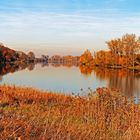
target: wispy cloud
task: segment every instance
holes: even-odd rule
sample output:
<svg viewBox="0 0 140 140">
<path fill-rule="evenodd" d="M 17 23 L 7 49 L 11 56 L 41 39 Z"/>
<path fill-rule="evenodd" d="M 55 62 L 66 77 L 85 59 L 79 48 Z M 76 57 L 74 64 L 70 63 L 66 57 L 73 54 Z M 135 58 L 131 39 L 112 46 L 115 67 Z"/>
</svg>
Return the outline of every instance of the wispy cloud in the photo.
<svg viewBox="0 0 140 140">
<path fill-rule="evenodd" d="M 76 11 L 72 11 L 68 12 L 66 11 L 62 11 L 56 12 L 56 10 L 51 11 L 47 10 L 43 10 L 48 6 L 42 4 L 37 6 L 36 5 L 30 6 L 32 5 L 18 4 L 17 2 L 17 6 L 11 8 L 12 12 L 5 12 L 7 5 L 0 6 L 0 32 L 1 30 L 0 37 L 0 41 L 5 42 L 9 44 L 24 44 L 21 46 L 25 46 L 25 44 L 46 44 L 52 46 L 60 46 L 59 44 L 66 47 L 76 46 L 86 48 L 88 47 L 91 48 L 95 47 L 96 49 L 101 48 L 105 49 L 105 41 L 111 38 L 120 36 L 125 33 L 135 33 L 140 35 L 140 13 L 138 12 L 129 13 L 125 10 L 121 10 L 117 8 L 106 8 L 84 9 L 80 9 Z M 126 2 L 123 0 L 117 0 L 117 2 Z M 113 2 L 113 0 L 108 0 L 108 2 Z M 42 10 L 38 11 L 42 6 Z M 55 5 L 54 7 L 60 8 Z M 46 46 L 42 45 L 42 48 Z M 64 4 L 65 6 L 68 4 Z"/>
<path fill-rule="evenodd" d="M 4 14 L 0 14 L 0 18 L 1 20 L 0 27 L 1 29 L 6 31 L 9 26 L 9 30 L 14 30 L 25 31 L 30 32 L 30 30 L 35 31 L 44 31 L 45 33 L 45 29 L 48 32 L 52 31 L 56 31 L 60 30 L 62 32 L 67 32 L 65 31 L 73 32 L 75 33 L 79 31 L 92 32 L 96 29 L 96 30 L 101 31 L 104 29 L 110 31 L 116 28 L 116 29 L 120 28 L 120 29 L 124 28 L 126 29 L 135 28 L 139 27 L 140 19 L 140 14 L 132 15 L 133 16 L 120 14 L 118 12 L 113 14 L 105 14 L 105 13 L 101 15 L 96 13 L 93 13 L 87 16 L 86 14 L 71 14 L 49 13 L 43 12 L 39 13 L 33 12 L 29 12 L 31 13 L 22 13 Z M 134 22 L 133 23 L 133 24 L 130 23 Z"/>
</svg>

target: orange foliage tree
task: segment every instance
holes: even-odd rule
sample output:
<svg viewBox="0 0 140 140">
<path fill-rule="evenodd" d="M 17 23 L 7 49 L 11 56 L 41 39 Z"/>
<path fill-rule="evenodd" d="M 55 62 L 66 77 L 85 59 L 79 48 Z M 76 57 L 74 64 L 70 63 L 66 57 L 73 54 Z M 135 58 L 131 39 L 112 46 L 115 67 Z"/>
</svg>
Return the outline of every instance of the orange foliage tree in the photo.
<svg viewBox="0 0 140 140">
<path fill-rule="evenodd" d="M 97 66 L 103 66 L 105 67 L 106 65 L 107 67 L 111 65 L 113 65 L 114 61 L 115 61 L 114 57 L 111 56 L 113 56 L 111 51 L 106 51 L 100 50 L 102 51 L 98 51 L 95 55 L 95 59 L 94 57 L 95 63 Z"/>
<path fill-rule="evenodd" d="M 120 62 L 122 63 L 125 62 L 121 60 L 120 57 L 123 57 L 123 60 L 127 61 L 126 65 L 129 66 L 133 66 L 133 67 L 135 66 L 136 56 L 140 51 L 140 37 L 136 37 L 136 35 L 134 34 L 127 34 L 125 35 L 121 38 L 116 39 L 108 41 L 109 42 L 106 42 L 108 46 L 108 47 L 114 56 L 117 60 L 116 63 L 117 61 L 116 65 L 120 64 Z"/>
<path fill-rule="evenodd" d="M 82 65 L 89 66 L 90 64 L 90 66 L 93 65 L 94 61 L 93 63 L 93 57 L 90 51 L 88 50 L 86 50 L 80 57 L 80 65 Z"/>
</svg>

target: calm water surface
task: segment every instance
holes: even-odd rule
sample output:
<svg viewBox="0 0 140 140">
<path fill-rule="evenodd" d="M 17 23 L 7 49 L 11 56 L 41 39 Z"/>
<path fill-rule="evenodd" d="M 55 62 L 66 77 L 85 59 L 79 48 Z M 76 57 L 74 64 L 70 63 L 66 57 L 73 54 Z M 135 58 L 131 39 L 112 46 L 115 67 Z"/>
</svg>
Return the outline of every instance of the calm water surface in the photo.
<svg viewBox="0 0 140 140">
<path fill-rule="evenodd" d="M 11 73 L 12 72 L 1 74 L 1 84 L 9 84 L 21 86 L 25 86 L 38 88 L 42 90 L 49 90 L 57 92 L 74 93 L 86 94 L 85 93 L 90 87 L 93 91 L 94 90 L 99 87 L 103 87 L 116 88 L 123 92 L 125 95 L 130 96 L 128 97 L 134 96 L 138 98 L 140 97 L 140 74 L 124 70 L 118 70 L 98 69 L 100 68 L 93 70 L 83 68 L 75 67 L 77 66 L 67 67 L 61 66 L 55 67 L 50 65 L 48 66 L 43 66 L 40 64 L 38 64 L 34 66 L 28 66 L 30 67 Z M 82 87 L 82 92 L 81 90 Z"/>
</svg>

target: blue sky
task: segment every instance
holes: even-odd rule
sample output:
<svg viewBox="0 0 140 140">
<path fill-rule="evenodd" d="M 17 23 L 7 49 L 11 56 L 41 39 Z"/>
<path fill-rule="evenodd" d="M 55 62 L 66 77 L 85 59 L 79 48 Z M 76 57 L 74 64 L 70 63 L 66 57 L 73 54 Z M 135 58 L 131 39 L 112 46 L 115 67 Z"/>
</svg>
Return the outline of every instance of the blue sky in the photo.
<svg viewBox="0 0 140 140">
<path fill-rule="evenodd" d="M 104 42 L 112 38 L 119 37 L 126 33 L 135 33 L 136 35 L 140 35 L 140 7 L 139 9 L 140 1 L 138 0 L 75 0 L 4 0 L 0 2 L 0 42 L 2 42 L 8 46 L 17 49 L 26 51 L 31 50 L 35 51 L 36 54 L 46 53 L 53 54 L 80 54 L 86 49 L 95 50 L 108 49 Z"/>
</svg>

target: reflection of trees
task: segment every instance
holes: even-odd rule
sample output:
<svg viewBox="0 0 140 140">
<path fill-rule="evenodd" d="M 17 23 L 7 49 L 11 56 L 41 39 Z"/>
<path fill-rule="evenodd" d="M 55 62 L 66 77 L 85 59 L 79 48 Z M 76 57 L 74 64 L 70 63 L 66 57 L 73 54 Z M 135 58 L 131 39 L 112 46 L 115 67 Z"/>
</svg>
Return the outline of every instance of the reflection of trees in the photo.
<svg viewBox="0 0 140 140">
<path fill-rule="evenodd" d="M 108 87 L 111 88 L 119 89 L 120 91 L 124 93 L 128 96 L 134 96 L 134 94 L 139 92 L 139 82 L 138 84 L 136 80 L 137 78 L 137 73 L 135 73 L 132 71 L 121 69 L 103 69 L 98 68 L 94 69 L 94 70 L 97 78 L 101 80 L 107 80 L 108 82 Z"/>
<path fill-rule="evenodd" d="M 0 78 L 0 83 L 2 81 L 3 77 L 1 75 Z"/>
<path fill-rule="evenodd" d="M 94 67 L 84 66 L 80 66 L 80 71 L 82 74 L 89 75 L 94 71 L 95 74 L 97 79 L 100 79 L 98 80 L 102 81 L 106 80 L 108 83 L 108 87 L 111 88 L 117 89 L 124 93 L 125 95 L 130 96 L 134 96 L 135 93 L 139 93 L 140 88 L 139 86 L 140 82 L 139 84 L 137 81 L 139 77 L 139 73 L 124 69 L 111 69 L 95 67 L 93 68 Z"/>
<path fill-rule="evenodd" d="M 65 62 L 63 63 L 48 63 L 50 64 L 54 67 L 59 67 L 64 66 L 65 67 L 69 67 L 69 68 L 74 66 L 78 67 L 80 65 L 78 63 L 66 62 L 68 63 Z"/>
<path fill-rule="evenodd" d="M 0 81 L 2 81 L 2 76 L 7 74 L 10 73 L 14 73 L 14 72 L 28 68 L 29 70 L 33 70 L 35 65 L 34 63 L 25 63 L 23 62 L 19 64 L 12 64 L 8 63 L 2 66 L 0 66 Z"/>
<path fill-rule="evenodd" d="M 43 67 L 49 66 L 48 62 L 42 62 L 41 65 Z"/>
<path fill-rule="evenodd" d="M 33 63 L 29 64 L 28 69 L 29 71 L 30 69 L 30 71 L 34 69 L 35 65 L 36 64 Z"/>
<path fill-rule="evenodd" d="M 11 72 L 13 73 L 14 72 L 18 69 L 20 68 L 13 65 L 7 64 L 0 67 L 0 74 L 1 76 Z"/>
<path fill-rule="evenodd" d="M 80 71 L 82 74 L 89 75 L 92 73 L 93 69 L 92 67 L 88 66 L 81 65 L 80 66 L 79 65 Z"/>
<path fill-rule="evenodd" d="M 52 63 L 50 64 L 54 67 L 60 67 L 62 65 L 59 63 Z"/>
</svg>

